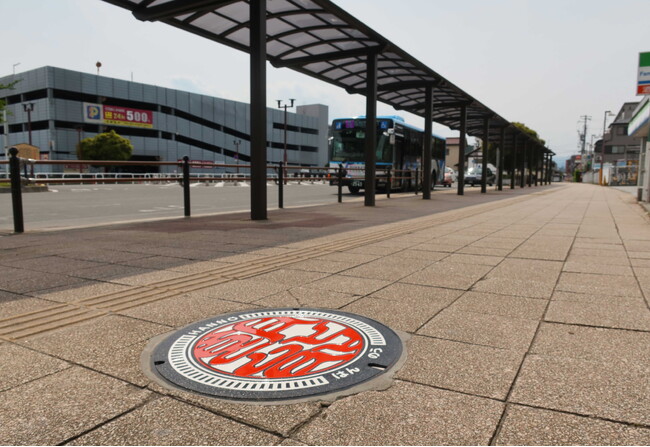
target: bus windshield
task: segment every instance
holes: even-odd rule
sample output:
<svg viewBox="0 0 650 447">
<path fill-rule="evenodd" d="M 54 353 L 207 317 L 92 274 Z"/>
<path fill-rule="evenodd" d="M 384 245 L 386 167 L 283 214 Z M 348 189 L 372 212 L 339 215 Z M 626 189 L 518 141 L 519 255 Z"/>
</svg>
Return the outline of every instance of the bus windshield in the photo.
<svg viewBox="0 0 650 447">
<path fill-rule="evenodd" d="M 364 151 L 366 132 L 365 134 L 365 127 L 357 126 L 350 128 L 333 130 L 331 161 L 340 162 L 362 162 L 365 160 Z M 376 161 L 383 163 L 392 163 L 392 153 L 390 139 L 386 132 L 380 131 L 377 136 L 377 140 Z"/>
</svg>

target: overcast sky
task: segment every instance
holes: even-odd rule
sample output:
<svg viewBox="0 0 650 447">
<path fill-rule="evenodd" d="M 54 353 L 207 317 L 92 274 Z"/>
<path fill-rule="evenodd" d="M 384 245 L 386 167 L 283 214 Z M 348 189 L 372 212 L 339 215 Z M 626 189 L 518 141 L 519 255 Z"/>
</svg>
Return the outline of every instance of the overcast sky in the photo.
<svg viewBox="0 0 650 447">
<path fill-rule="evenodd" d="M 650 51 L 650 0 L 400 0 L 334 0 L 337 4 L 508 120 L 522 122 L 537 132 L 560 157 L 577 152 L 579 122 L 584 114 L 591 116 L 587 137 L 602 135 L 604 110 L 618 111 L 623 102 L 638 101 L 635 90 L 639 52 Z M 0 60 L 0 75 L 15 73 L 48 65 L 92 73 L 96 73 L 95 62 L 102 61 L 102 75 L 211 95 L 245 102 L 249 102 L 248 55 L 163 24 L 139 22 L 127 11 L 98 0 L 0 0 L 2 56 Z M 286 69 L 276 69 L 268 65 L 268 105 L 274 107 L 276 99 L 296 98 L 298 104 L 322 103 L 330 106 L 330 118 L 362 114 L 365 110 L 364 98 Z M 455 132 L 434 124 L 434 131 L 444 136 L 456 136 Z M 409 122 L 423 127 L 422 119 L 400 112 Z M 379 103 L 380 114 L 396 114 L 392 108 Z"/>
</svg>

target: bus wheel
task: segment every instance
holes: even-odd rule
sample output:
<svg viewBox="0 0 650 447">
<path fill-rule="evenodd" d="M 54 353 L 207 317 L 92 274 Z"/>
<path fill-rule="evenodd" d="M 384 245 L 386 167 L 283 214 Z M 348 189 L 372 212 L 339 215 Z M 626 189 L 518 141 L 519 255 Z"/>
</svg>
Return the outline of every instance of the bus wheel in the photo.
<svg viewBox="0 0 650 447">
<path fill-rule="evenodd" d="M 360 188 L 355 186 L 348 186 L 349 192 L 352 194 L 358 194 L 360 192 Z"/>
</svg>

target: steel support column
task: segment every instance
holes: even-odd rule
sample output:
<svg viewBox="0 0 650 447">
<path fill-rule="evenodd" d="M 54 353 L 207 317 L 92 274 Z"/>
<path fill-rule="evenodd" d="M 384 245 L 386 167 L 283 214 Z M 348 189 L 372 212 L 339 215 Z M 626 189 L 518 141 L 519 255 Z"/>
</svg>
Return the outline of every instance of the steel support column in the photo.
<svg viewBox="0 0 650 447">
<path fill-rule="evenodd" d="M 504 155 L 505 149 L 505 138 L 506 128 L 505 126 L 501 128 L 499 147 L 498 152 L 498 162 L 497 173 L 498 177 L 497 182 L 497 187 L 498 191 L 502 191 L 503 189 Z"/>
<path fill-rule="evenodd" d="M 464 179 L 465 161 L 466 141 L 467 113 L 466 106 L 462 105 L 460 108 L 460 123 L 459 154 L 458 171 L 457 182 L 458 180 L 457 193 L 459 195 L 464 195 Z"/>
<path fill-rule="evenodd" d="M 516 158 L 517 150 L 517 136 L 516 131 L 513 135 L 512 157 L 511 166 L 511 174 L 510 189 L 514 189 L 515 187 L 516 179 L 516 175 L 517 163 L 516 165 L 517 157 Z"/>
<path fill-rule="evenodd" d="M 366 78 L 366 107 L 365 156 L 365 198 L 364 202 L 365 206 L 375 206 L 376 173 L 377 117 L 377 52 L 372 52 L 367 55 Z"/>
<path fill-rule="evenodd" d="M 553 156 L 551 153 L 549 160 L 549 183 L 552 183 L 552 177 L 553 173 L 552 169 L 553 161 Z"/>
<path fill-rule="evenodd" d="M 481 185 L 481 193 L 487 193 L 487 156 L 489 148 L 489 118 L 484 118 L 483 127 L 483 139 L 482 162 Z"/>
<path fill-rule="evenodd" d="M 526 179 L 526 166 L 527 156 L 526 152 L 527 152 L 528 141 L 524 141 L 522 153 L 521 169 L 520 184 L 520 188 L 524 188 L 525 187 Z"/>
<path fill-rule="evenodd" d="M 422 186 L 423 194 L 422 198 L 425 200 L 431 200 L 432 171 L 432 166 L 431 162 L 432 158 L 432 128 L 433 106 L 432 85 L 426 86 L 425 113 L 424 145 L 423 152 L 423 181 Z"/>
<path fill-rule="evenodd" d="M 528 150 L 529 153 L 527 155 L 528 163 L 527 161 L 528 166 L 527 185 L 529 188 L 532 187 L 533 170 L 534 162 L 534 143 L 533 145 L 531 141 L 531 144 Z"/>
<path fill-rule="evenodd" d="M 266 0 L 258 0 L 250 2 L 250 112 L 251 131 L 250 135 L 251 159 L 251 220 L 267 220 L 266 164 L 266 148 L 267 144 L 266 133 L 266 53 Z"/>
<path fill-rule="evenodd" d="M 535 159 L 534 165 L 535 169 L 534 186 L 536 187 L 538 186 L 539 178 L 540 155 L 540 148 L 536 146 L 535 151 Z"/>
</svg>

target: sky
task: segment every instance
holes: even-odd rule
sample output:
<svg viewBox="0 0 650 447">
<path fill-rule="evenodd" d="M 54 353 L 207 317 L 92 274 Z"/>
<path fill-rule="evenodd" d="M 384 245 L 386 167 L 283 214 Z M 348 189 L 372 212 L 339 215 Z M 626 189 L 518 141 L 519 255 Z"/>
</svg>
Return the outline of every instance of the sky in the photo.
<svg viewBox="0 0 650 447">
<path fill-rule="evenodd" d="M 561 159 L 579 151 L 578 129 L 582 127 L 581 116 L 588 116 L 587 143 L 603 134 L 604 111 L 618 112 L 623 103 L 640 100 L 635 94 L 639 52 L 650 51 L 650 0 L 423 0 L 333 0 L 341 7 L 509 121 L 522 122 L 534 130 Z M 99 0 L 0 0 L 2 56 L 0 60 L 0 77 L 48 65 L 96 74 L 96 62 L 101 61 L 101 75 L 210 95 L 249 103 L 249 63 L 247 54 L 163 24 L 138 21 L 127 11 Z M 269 65 L 267 71 L 267 106 L 274 107 L 277 99 L 295 98 L 297 105 L 319 103 L 329 105 L 330 118 L 365 114 L 365 98 L 287 69 L 276 69 Z M 390 115 L 399 114 L 412 124 L 424 127 L 423 119 L 378 103 L 378 113 Z M 443 136 L 458 136 L 456 132 L 434 122 L 434 131 Z"/>
</svg>

